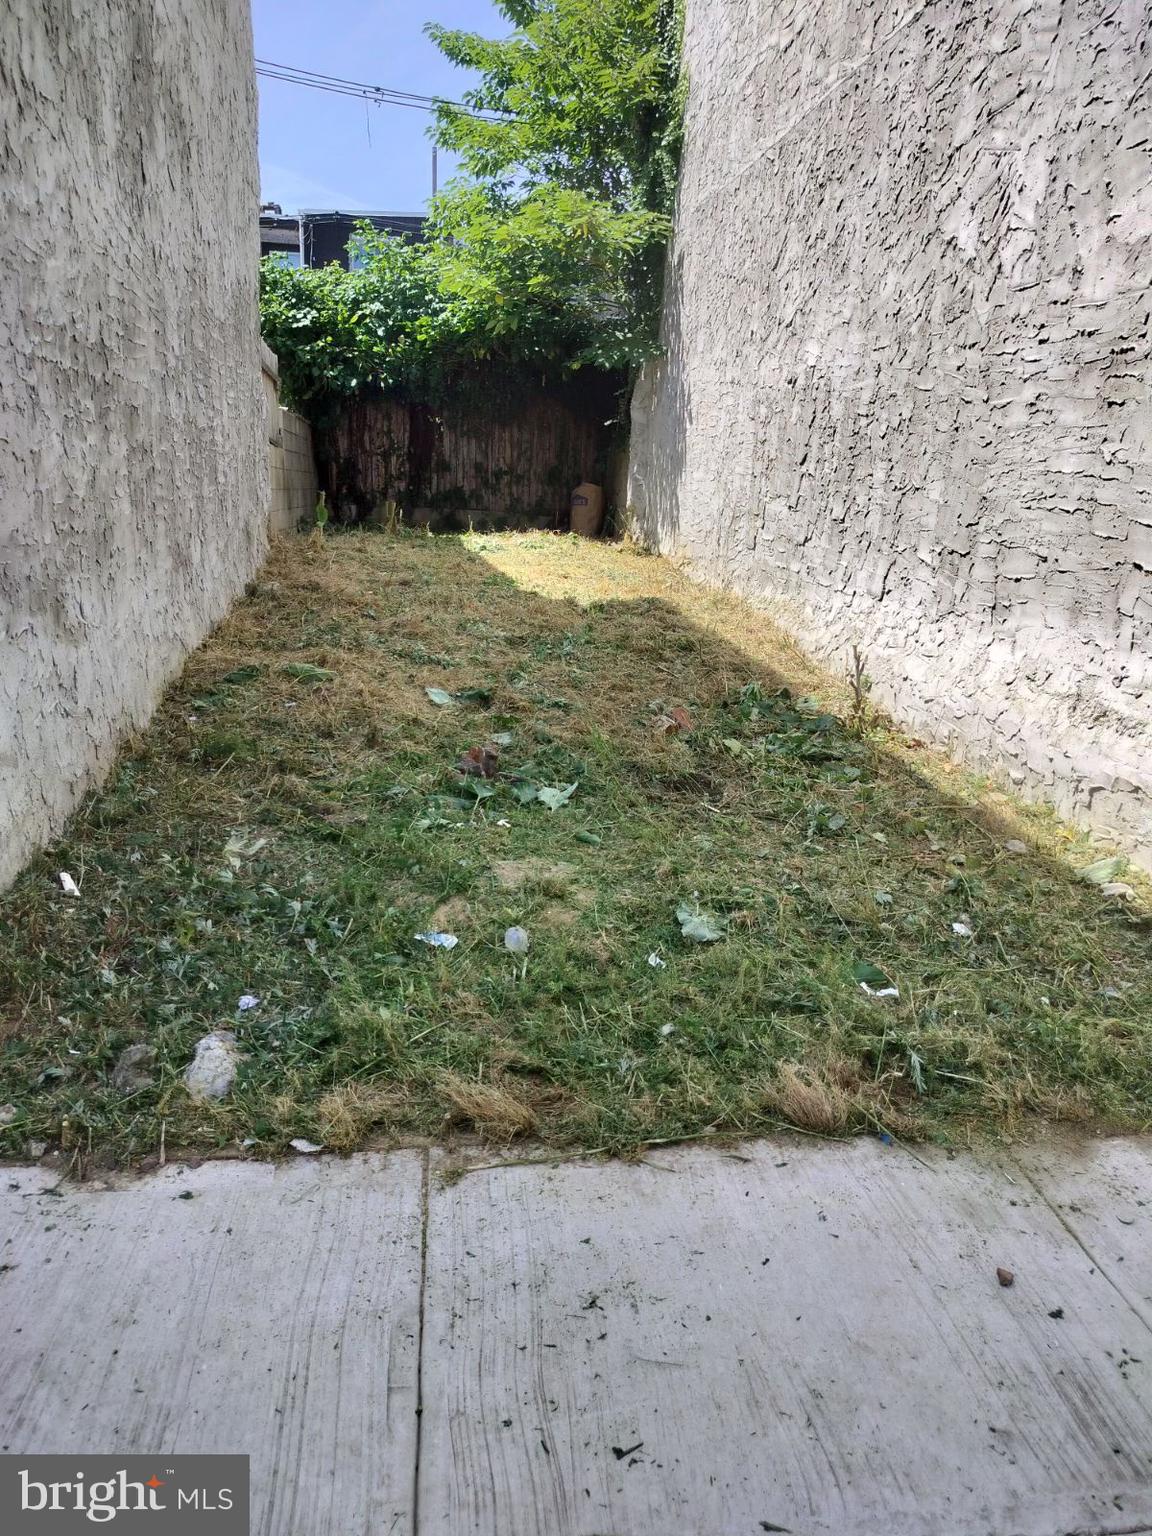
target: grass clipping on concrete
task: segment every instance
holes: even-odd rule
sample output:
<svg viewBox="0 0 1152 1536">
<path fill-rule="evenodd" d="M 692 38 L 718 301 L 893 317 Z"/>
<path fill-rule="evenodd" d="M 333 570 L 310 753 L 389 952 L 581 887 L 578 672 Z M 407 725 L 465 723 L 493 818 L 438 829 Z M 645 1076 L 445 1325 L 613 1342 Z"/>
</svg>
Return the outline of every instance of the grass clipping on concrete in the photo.
<svg viewBox="0 0 1152 1536">
<path fill-rule="evenodd" d="M 624 1150 L 646 1141 L 790 1124 L 829 1136 L 861 1131 L 962 1140 L 984 1131 L 1023 1131 L 1037 1116 L 1111 1127 L 1144 1126 L 1152 1096 L 1152 995 L 1147 902 L 1077 876 L 1101 851 L 1042 812 L 1026 810 L 873 719 L 848 727 L 849 693 L 802 658 L 763 615 L 635 549 L 538 534 L 444 538 L 360 534 L 284 542 L 236 613 L 191 660 L 148 731 L 125 750 L 109 782 L 4 899 L 0 962 L 0 1152 L 143 1160 L 167 1149 L 278 1151 L 298 1137 L 335 1149 L 466 1128 L 501 1143 L 526 1135 L 559 1146 Z M 233 1091 L 217 1105 L 191 1101 L 183 1077 L 201 1036 L 233 1030 L 241 1059 Z M 510 925 L 530 934 L 527 956 L 504 947 Z M 415 938 L 433 930 L 457 935 L 451 950 Z M 114 1074 L 129 1046 L 146 1047 L 131 1071 Z M 61 869 L 80 884 L 78 897 L 60 889 Z"/>
</svg>

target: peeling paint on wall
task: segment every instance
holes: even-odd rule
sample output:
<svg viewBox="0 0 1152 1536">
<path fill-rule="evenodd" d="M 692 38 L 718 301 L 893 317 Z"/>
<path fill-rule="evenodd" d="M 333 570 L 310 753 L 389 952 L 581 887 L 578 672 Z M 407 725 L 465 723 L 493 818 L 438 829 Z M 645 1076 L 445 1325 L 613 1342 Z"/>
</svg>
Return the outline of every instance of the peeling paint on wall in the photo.
<svg viewBox="0 0 1152 1536">
<path fill-rule="evenodd" d="M 688 0 L 686 59 L 690 85 L 685 152 L 666 298 L 664 359 L 648 369 L 635 398 L 629 497 L 639 526 L 662 549 L 687 555 L 703 576 L 774 604 L 809 647 L 840 664 L 853 641 L 867 653 L 879 696 L 904 721 L 973 762 L 1000 766 L 1017 786 L 1117 835 L 1152 861 L 1152 408 L 1149 362 L 1152 254 L 1152 22 L 1139 0 L 961 0 L 893 8 L 870 0 Z"/>
<path fill-rule="evenodd" d="M 248 0 L 6 0 L 0 46 L 0 192 L 5 244 L 0 291 L 0 886 L 54 831 L 111 764 L 123 733 L 145 721 L 185 656 L 221 618 L 260 562 L 266 541 L 268 449 L 259 355 L 254 217 L 258 204 L 255 91 Z"/>
</svg>

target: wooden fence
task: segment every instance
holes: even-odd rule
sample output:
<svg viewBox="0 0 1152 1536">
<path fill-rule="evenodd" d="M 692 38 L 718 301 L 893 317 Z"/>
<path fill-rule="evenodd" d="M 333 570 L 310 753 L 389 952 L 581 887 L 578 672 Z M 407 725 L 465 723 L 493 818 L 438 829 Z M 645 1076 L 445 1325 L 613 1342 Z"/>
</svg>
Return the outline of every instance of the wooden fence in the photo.
<svg viewBox="0 0 1152 1536">
<path fill-rule="evenodd" d="M 344 403 L 314 434 L 321 479 L 336 517 L 344 521 L 379 520 L 389 502 L 397 504 L 409 524 L 444 529 L 463 527 L 563 526 L 572 488 L 582 480 L 607 485 L 617 440 L 613 423 L 620 411 L 621 377 L 589 369 L 558 384 L 493 369 L 458 379 L 437 404 L 366 397 Z"/>
</svg>

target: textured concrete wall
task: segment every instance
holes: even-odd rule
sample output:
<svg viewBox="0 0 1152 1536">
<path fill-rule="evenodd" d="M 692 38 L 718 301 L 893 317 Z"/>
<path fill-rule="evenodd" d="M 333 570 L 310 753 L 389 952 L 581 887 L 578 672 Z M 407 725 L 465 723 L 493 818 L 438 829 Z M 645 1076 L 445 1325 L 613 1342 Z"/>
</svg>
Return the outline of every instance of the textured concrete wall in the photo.
<svg viewBox="0 0 1152 1536">
<path fill-rule="evenodd" d="M 1152 842 L 1152 417 L 1148 368 L 1152 210 L 1152 35 L 1142 0 L 951 0 L 902 8 L 872 0 L 688 0 L 686 55 L 690 81 L 687 139 L 667 294 L 664 360 L 650 369 L 636 396 L 630 497 L 640 527 L 664 548 L 687 554 L 706 577 L 776 601 L 809 646 L 841 659 L 854 639 L 867 651 L 880 695 L 905 720 L 972 760 L 1001 765 L 1016 783 L 1122 835 L 1148 859 Z"/>
<path fill-rule="evenodd" d="M 255 100 L 248 0 L 5 0 L 0 36 L 0 208 L 4 250 L 0 287 L 0 885 L 51 834 L 113 759 L 118 738 L 147 718 L 167 680 L 240 591 L 262 557 L 266 532 L 267 447 L 258 344 L 253 218 L 258 202 Z"/>
</svg>

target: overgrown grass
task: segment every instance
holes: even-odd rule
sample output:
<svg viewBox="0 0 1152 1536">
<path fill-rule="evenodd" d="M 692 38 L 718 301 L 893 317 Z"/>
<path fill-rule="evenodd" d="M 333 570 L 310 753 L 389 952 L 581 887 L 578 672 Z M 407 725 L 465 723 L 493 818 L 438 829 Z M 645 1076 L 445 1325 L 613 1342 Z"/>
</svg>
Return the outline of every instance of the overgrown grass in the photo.
<svg viewBox="0 0 1152 1536">
<path fill-rule="evenodd" d="M 56 847 L 35 861 L 0 905 L 0 1105 L 12 1104 L 0 1149 L 14 1156 L 43 1141 L 75 1157 L 152 1157 L 159 1147 L 275 1151 L 300 1135 L 336 1148 L 460 1127 L 618 1151 L 646 1140 L 791 1123 L 829 1135 L 861 1130 L 962 1139 L 980 1131 L 1021 1131 L 1038 1116 L 1112 1127 L 1144 1126 L 1152 1089 L 1152 975 L 1147 902 L 1106 897 L 1073 874 L 1101 851 L 1042 812 L 1026 810 L 877 723 L 862 735 L 844 726 L 850 692 L 809 665 L 759 614 L 631 548 L 536 535 L 452 539 L 350 535 L 281 544 L 251 595 L 190 663 L 153 722 Z M 209 1108 L 188 1099 L 182 1076 L 201 1035 L 233 1028 L 245 1056 L 231 1097 Z M 154 1048 L 149 1087 L 113 1086 L 114 1063 L 135 1042 Z M 460 774 L 457 761 L 498 737 L 497 777 Z M 681 906 L 722 937 L 701 943 L 681 934 Z M 502 945 L 510 924 L 531 933 L 526 967 Z M 433 950 L 413 936 L 434 927 L 459 935 L 455 950 Z M 572 797 L 553 811 L 528 791 L 574 784 Z M 60 869 L 81 883 L 78 899 L 59 890 Z M 438 707 L 426 687 L 464 696 Z M 677 708 L 693 729 L 666 730 Z"/>
</svg>

